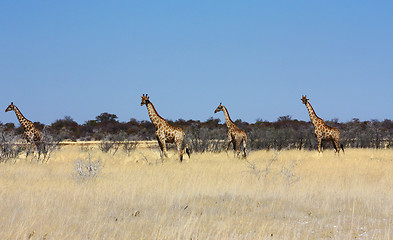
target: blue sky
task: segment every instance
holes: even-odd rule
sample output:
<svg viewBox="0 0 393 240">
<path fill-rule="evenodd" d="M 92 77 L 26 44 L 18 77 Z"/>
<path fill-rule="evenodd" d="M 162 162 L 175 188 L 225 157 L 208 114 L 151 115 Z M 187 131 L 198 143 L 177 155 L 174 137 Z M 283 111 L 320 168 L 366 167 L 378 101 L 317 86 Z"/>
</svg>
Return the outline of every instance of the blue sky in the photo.
<svg viewBox="0 0 393 240">
<path fill-rule="evenodd" d="M 223 114 L 212 113 L 221 101 L 227 108 L 233 120 L 239 119 L 250 122 L 260 119 L 274 121 L 280 116 L 289 115 L 297 119 L 309 121 L 307 110 L 300 100 L 302 94 L 306 94 L 318 115 L 327 120 L 337 118 L 344 122 L 356 118 L 364 120 L 393 118 L 393 6 L 393 1 L 167 1 L 0 1 L 0 75 L 2 90 L 0 102 L 4 110 L 12 100 L 29 120 L 49 124 L 68 115 L 81 124 L 104 112 L 115 113 L 121 122 L 134 118 L 141 120 L 149 120 L 146 108 L 140 106 L 140 96 L 146 92 L 160 114 L 167 119 L 192 119 L 204 121 L 212 116 L 224 120 Z M 0 122 L 17 122 L 16 115 L 2 112 Z"/>
</svg>

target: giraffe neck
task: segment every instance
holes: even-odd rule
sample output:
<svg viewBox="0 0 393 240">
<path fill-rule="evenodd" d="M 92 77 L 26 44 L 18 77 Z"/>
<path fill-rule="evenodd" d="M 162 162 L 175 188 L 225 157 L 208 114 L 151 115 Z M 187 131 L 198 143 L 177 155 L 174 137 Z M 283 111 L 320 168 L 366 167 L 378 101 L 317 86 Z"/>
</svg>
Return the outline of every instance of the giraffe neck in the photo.
<svg viewBox="0 0 393 240">
<path fill-rule="evenodd" d="M 157 112 L 154 106 L 151 102 L 149 102 L 146 104 L 149 116 L 152 122 L 155 126 L 157 128 L 158 128 L 162 125 L 167 123 L 165 119 L 160 116 Z"/>
<path fill-rule="evenodd" d="M 20 111 L 15 105 L 14 107 L 14 111 L 18 119 L 18 120 L 22 126 L 26 129 L 30 129 L 30 128 L 34 127 L 33 123 L 24 117 L 22 113 Z"/>
<path fill-rule="evenodd" d="M 225 117 L 225 121 L 228 128 L 232 128 L 234 124 L 229 115 L 228 111 L 224 105 L 223 110 Z"/>
<path fill-rule="evenodd" d="M 306 106 L 308 110 L 311 122 L 315 125 L 316 122 L 319 118 L 316 114 L 314 110 L 309 102 L 308 103 L 307 101 Z"/>
</svg>

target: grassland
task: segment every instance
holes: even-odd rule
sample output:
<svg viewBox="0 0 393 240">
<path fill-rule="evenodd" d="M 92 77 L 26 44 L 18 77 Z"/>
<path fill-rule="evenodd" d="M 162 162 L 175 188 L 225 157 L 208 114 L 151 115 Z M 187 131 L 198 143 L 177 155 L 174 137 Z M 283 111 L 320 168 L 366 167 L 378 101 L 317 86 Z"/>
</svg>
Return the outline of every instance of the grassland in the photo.
<svg viewBox="0 0 393 240">
<path fill-rule="evenodd" d="M 31 163 L 23 157 L 14 164 L 0 164 L 0 239 L 393 239 L 393 150 L 348 149 L 344 155 L 336 156 L 331 149 L 319 154 L 315 151 L 286 150 L 278 154 L 273 151 L 251 151 L 247 162 L 229 157 L 225 153 L 215 154 L 211 153 L 195 154 L 181 164 L 177 161 L 175 152 L 170 152 L 170 158 L 162 164 L 157 150 L 138 150 L 127 154 L 121 150 L 117 154 L 103 153 L 97 149 L 83 151 L 77 146 L 65 146 L 54 154 L 47 164 Z M 90 154 L 90 159 L 102 161 L 101 170 L 95 178 L 80 178 L 75 168 L 75 162 L 79 159 L 87 159 Z"/>
</svg>

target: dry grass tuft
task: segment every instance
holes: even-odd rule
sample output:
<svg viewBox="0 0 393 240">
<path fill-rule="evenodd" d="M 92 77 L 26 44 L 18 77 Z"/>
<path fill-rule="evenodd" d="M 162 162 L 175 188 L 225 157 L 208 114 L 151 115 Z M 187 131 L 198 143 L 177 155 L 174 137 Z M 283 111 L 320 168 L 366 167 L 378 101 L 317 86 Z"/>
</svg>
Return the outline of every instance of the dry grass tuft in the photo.
<svg viewBox="0 0 393 240">
<path fill-rule="evenodd" d="M 97 149 L 82 152 L 78 146 L 68 146 L 55 153 L 47 164 L 28 163 L 22 159 L 14 164 L 0 164 L 0 220 L 1 224 L 0 239 L 331 239 L 388 239 L 393 237 L 392 225 L 393 199 L 393 150 L 348 149 L 344 155 L 337 156 L 330 150 L 322 154 L 312 151 L 287 150 L 282 152 L 272 162 L 274 151 L 257 151 L 250 154 L 247 162 L 229 157 L 224 153 L 216 154 L 209 153 L 193 154 L 191 159 L 186 158 L 182 165 L 178 162 L 176 152 L 170 152 L 170 159 L 161 164 L 158 151 L 146 150 L 136 150 L 129 153 L 119 151 L 116 155 L 103 153 Z M 93 181 L 76 181 L 74 163 L 79 159 L 86 159 L 90 155 L 92 160 L 101 160 L 103 168 Z"/>
</svg>

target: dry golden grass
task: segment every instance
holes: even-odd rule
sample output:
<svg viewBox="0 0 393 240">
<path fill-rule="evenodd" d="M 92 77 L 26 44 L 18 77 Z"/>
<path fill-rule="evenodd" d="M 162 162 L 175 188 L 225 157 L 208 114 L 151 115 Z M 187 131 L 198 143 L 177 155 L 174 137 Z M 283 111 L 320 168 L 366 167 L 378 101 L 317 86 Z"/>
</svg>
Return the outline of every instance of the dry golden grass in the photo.
<svg viewBox="0 0 393 240">
<path fill-rule="evenodd" d="M 101 153 L 98 149 L 90 151 L 91 160 L 101 159 L 104 165 L 97 178 L 89 180 L 78 179 L 74 168 L 75 160 L 89 156 L 77 146 L 66 146 L 54 154 L 47 164 L 30 163 L 23 159 L 14 164 L 0 164 L 0 239 L 286 239 L 388 239 L 393 237 L 393 150 L 372 150 L 348 149 L 344 155 L 336 156 L 331 149 L 319 154 L 315 151 L 304 151 L 290 150 L 281 152 L 275 161 L 271 162 L 274 151 L 251 151 L 248 162 L 230 157 L 225 154 L 195 154 L 180 165 L 175 152 L 170 152 L 170 159 L 161 164 L 157 150 L 138 150 L 128 155 L 120 151 L 114 155 Z"/>
</svg>

